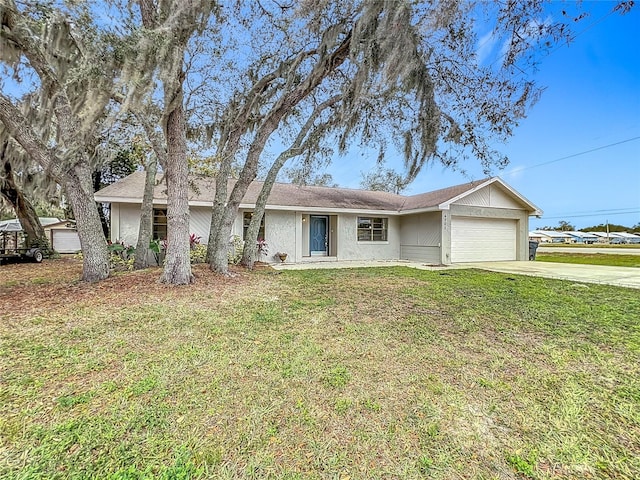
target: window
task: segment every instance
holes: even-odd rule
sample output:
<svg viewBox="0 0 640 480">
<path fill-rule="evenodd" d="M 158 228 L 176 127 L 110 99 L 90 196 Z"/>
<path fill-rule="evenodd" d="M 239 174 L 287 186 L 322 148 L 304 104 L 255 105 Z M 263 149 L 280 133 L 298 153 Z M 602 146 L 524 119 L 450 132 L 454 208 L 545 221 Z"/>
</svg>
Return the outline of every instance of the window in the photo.
<svg viewBox="0 0 640 480">
<path fill-rule="evenodd" d="M 249 226 L 253 213 L 254 212 L 244 212 L 243 217 L 243 240 L 245 240 Z M 263 215 L 261 222 L 257 240 L 265 240 L 265 216 Z"/>
<path fill-rule="evenodd" d="M 153 227 L 152 234 L 154 240 L 165 240 L 167 237 L 167 209 L 153 209 Z"/>
<path fill-rule="evenodd" d="M 357 237 L 358 241 L 387 241 L 387 218 L 358 217 Z"/>
</svg>

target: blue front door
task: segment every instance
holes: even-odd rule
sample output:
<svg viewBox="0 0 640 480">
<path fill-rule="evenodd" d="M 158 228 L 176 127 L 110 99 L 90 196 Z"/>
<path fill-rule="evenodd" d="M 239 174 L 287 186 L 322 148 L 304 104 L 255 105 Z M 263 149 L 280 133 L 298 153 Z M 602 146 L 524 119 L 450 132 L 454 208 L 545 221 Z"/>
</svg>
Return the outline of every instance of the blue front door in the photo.
<svg viewBox="0 0 640 480">
<path fill-rule="evenodd" d="M 327 255 L 328 251 L 328 237 L 327 232 L 328 220 L 328 216 L 311 216 L 310 217 L 310 255 Z"/>
</svg>

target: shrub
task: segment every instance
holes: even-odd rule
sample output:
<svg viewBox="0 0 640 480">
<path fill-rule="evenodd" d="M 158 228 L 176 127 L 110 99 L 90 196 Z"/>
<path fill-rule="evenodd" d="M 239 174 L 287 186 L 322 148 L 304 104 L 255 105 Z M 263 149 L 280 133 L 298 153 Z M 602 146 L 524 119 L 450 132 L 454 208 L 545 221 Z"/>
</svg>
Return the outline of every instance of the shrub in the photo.
<svg viewBox="0 0 640 480">
<path fill-rule="evenodd" d="M 268 246 L 267 242 L 263 239 L 258 239 L 257 244 L 257 249 L 258 257 L 260 258 L 263 256 L 267 257 L 268 251 Z"/>
<path fill-rule="evenodd" d="M 228 251 L 228 263 L 235 265 L 239 264 L 242 258 L 244 243 L 240 236 L 234 235 L 230 243 Z"/>
<path fill-rule="evenodd" d="M 191 233 L 190 236 L 190 249 L 193 250 L 198 246 L 199 246 L 201 241 L 201 237 L 195 234 L 196 233 Z"/>
<path fill-rule="evenodd" d="M 120 271 L 129 270 L 133 270 L 133 267 L 135 259 L 135 247 L 130 245 L 126 245 L 123 241 L 108 242 L 109 259 L 110 269 Z"/>
<path fill-rule="evenodd" d="M 190 260 L 191 264 L 204 263 L 206 262 L 207 250 L 207 245 L 197 244 L 191 248 L 190 253 Z"/>
</svg>

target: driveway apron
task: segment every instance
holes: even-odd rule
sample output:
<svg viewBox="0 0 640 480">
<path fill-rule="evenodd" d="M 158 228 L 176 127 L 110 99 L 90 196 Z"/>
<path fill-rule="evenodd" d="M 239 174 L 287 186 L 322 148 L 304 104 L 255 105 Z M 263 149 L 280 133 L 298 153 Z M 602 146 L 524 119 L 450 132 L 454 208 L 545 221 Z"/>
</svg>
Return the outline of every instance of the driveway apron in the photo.
<svg viewBox="0 0 640 480">
<path fill-rule="evenodd" d="M 475 268 L 505 273 L 518 274 L 590 283 L 606 284 L 610 285 L 640 289 L 640 268 L 586 265 L 530 261 L 508 261 L 504 262 L 486 262 L 457 264 L 458 267 L 462 266 L 470 268 Z"/>
</svg>

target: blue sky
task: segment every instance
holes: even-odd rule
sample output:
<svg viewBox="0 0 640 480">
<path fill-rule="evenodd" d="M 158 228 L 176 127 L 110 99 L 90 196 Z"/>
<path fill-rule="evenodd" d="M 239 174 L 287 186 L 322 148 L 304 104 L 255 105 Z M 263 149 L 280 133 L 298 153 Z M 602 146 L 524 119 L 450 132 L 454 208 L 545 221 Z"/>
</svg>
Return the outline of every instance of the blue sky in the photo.
<svg viewBox="0 0 640 480">
<path fill-rule="evenodd" d="M 640 223 L 640 34 L 640 5 L 636 5 L 630 13 L 609 15 L 614 1 L 583 2 L 590 15 L 576 26 L 578 36 L 572 44 L 562 46 L 543 58 L 537 71 L 530 74 L 545 90 L 541 98 L 521 123 L 508 143 L 495 146 L 510 157 L 511 163 L 504 170 L 494 172 L 545 212 L 541 219 L 531 218 L 530 229 L 547 225 L 554 226 L 564 219 L 579 228 L 606 222 L 630 226 Z M 426 167 L 408 189 L 408 194 L 433 190 L 486 177 L 480 166 L 470 162 L 461 166 L 467 171 L 467 176 L 438 166 Z M 353 153 L 350 159 L 336 159 L 328 171 L 340 186 L 358 188 L 361 179 L 360 172 L 370 169 L 370 158 L 375 152 Z M 393 159 L 387 158 L 389 165 L 394 166 Z"/>
</svg>

